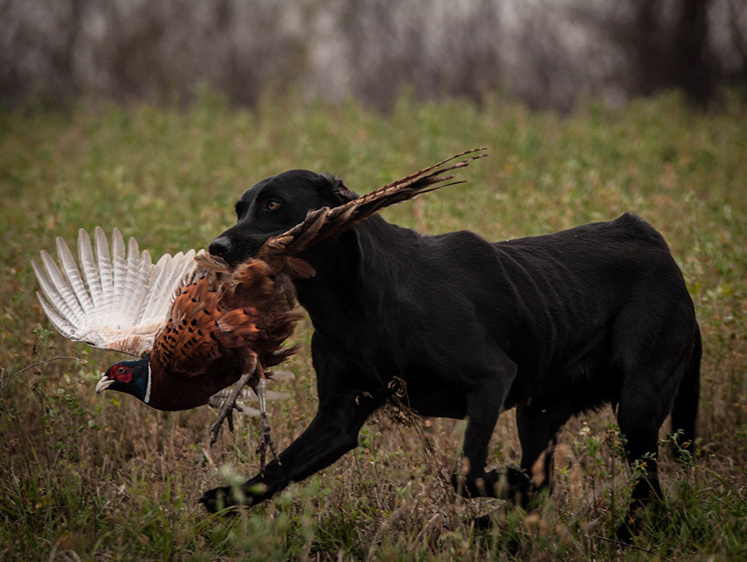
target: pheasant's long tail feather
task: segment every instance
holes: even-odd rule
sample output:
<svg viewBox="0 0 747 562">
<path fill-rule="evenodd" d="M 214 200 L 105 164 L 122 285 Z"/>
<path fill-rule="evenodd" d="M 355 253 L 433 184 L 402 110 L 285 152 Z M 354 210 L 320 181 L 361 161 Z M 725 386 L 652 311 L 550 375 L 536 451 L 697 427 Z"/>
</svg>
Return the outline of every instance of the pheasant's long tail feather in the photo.
<svg viewBox="0 0 747 562">
<path fill-rule="evenodd" d="M 468 166 L 473 161 L 488 155 L 484 153 L 485 147 L 464 151 L 444 160 L 399 180 L 392 182 L 365 195 L 352 202 L 357 202 L 358 211 L 357 216 L 361 216 L 360 221 L 364 219 L 385 207 L 414 197 L 419 194 L 455 184 L 464 183 L 465 180 L 460 180 L 449 183 L 445 183 L 454 178 L 453 175 L 443 176 L 447 172 Z M 444 166 L 450 162 L 471 154 L 473 155 L 460 161 Z M 333 211 L 342 208 L 337 206 Z"/>
<path fill-rule="evenodd" d="M 174 256 L 166 255 L 153 265 L 148 251 L 140 252 L 137 242 L 131 238 L 126 246 L 118 228 L 113 230 L 111 248 L 103 230 L 97 226 L 94 233 L 94 246 L 86 230 L 79 230 L 77 262 L 63 238 L 56 238 L 57 262 L 45 251 L 41 251 L 41 265 L 32 260 L 32 265 L 43 294 L 37 293 L 41 305 L 53 326 L 65 337 L 78 341 L 84 341 L 96 347 L 139 355 L 151 348 L 155 334 L 166 322 L 168 311 L 178 288 L 192 275 L 197 267 L 194 250 Z"/>
<path fill-rule="evenodd" d="M 385 207 L 410 199 L 420 194 L 447 186 L 461 183 L 465 180 L 449 181 L 455 178 L 447 172 L 468 166 L 472 161 L 486 156 L 483 147 L 462 152 L 399 180 L 395 181 L 347 203 L 333 208 L 323 208 L 309 212 L 305 220 L 286 232 L 270 239 L 257 255 L 266 260 L 278 255 L 296 255 L 326 239 L 339 234 L 355 226 Z M 452 162 L 464 156 L 469 156 L 457 162 Z"/>
</svg>

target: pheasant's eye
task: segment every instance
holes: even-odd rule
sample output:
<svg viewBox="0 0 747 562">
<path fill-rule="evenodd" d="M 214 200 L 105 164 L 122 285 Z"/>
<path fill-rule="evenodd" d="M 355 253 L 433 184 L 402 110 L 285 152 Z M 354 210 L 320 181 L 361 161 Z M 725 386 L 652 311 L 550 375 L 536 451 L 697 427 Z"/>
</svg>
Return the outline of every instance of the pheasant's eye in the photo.
<svg viewBox="0 0 747 562">
<path fill-rule="evenodd" d="M 265 210 L 270 211 L 275 211 L 280 208 L 281 204 L 279 201 L 272 199 L 268 199 L 265 203 L 264 208 L 265 206 Z"/>
<path fill-rule="evenodd" d="M 118 381 L 123 383 L 127 383 L 131 382 L 132 378 L 132 373 L 129 367 L 123 365 L 119 365 L 115 370 L 115 376 L 114 378 Z"/>
</svg>

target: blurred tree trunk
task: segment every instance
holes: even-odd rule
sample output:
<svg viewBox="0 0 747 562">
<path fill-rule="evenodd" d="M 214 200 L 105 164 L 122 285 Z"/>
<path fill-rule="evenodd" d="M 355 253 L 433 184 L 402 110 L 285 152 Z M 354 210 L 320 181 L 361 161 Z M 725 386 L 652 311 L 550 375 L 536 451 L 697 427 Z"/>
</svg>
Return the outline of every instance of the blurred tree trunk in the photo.
<svg viewBox="0 0 747 562">
<path fill-rule="evenodd" d="M 674 13 L 668 15 L 664 1 L 659 0 L 639 0 L 633 22 L 634 30 L 630 37 L 634 42 L 633 49 L 638 68 L 640 92 L 647 95 L 668 87 L 676 87 L 682 89 L 690 99 L 700 105 L 705 106 L 714 94 L 714 77 L 712 57 L 708 45 L 708 5 L 711 0 L 678 0 L 674 4 Z"/>
<path fill-rule="evenodd" d="M 731 0 L 728 4 L 728 15 L 730 23 L 729 30 L 732 44 L 738 56 L 739 62 L 736 69 L 733 73 L 732 82 L 747 86 L 747 33 L 744 33 L 740 26 L 740 22 L 747 20 L 745 16 L 747 9 L 742 0 Z"/>
<path fill-rule="evenodd" d="M 83 13 L 83 0 L 71 0 L 69 22 L 64 50 L 59 61 L 59 73 L 67 83 L 67 93 L 77 93 L 77 84 L 75 62 L 75 52 L 76 42 L 81 33 Z"/>
<path fill-rule="evenodd" d="M 675 35 L 673 52 L 675 56 L 673 72 L 674 83 L 685 91 L 691 99 L 700 105 L 705 106 L 710 100 L 714 92 L 714 83 L 713 60 L 708 45 L 708 5 L 711 0 L 680 0 L 680 12 Z"/>
</svg>

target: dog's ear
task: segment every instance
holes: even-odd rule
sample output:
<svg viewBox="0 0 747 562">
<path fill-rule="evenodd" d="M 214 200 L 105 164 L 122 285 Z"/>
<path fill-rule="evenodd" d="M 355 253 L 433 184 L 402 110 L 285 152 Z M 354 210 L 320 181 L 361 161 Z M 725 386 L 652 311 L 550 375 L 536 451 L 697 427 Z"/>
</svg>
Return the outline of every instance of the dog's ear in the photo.
<svg viewBox="0 0 747 562">
<path fill-rule="evenodd" d="M 346 202 L 351 201 L 358 198 L 359 196 L 345 185 L 341 179 L 336 178 L 335 183 L 333 190 L 334 194 L 340 199 L 342 203 Z"/>
<path fill-rule="evenodd" d="M 345 185 L 342 179 L 336 177 L 330 174 L 324 173 L 326 174 L 322 174 L 323 178 L 328 182 L 328 185 L 331 189 L 331 193 L 340 205 L 358 198 L 359 196 Z"/>
</svg>

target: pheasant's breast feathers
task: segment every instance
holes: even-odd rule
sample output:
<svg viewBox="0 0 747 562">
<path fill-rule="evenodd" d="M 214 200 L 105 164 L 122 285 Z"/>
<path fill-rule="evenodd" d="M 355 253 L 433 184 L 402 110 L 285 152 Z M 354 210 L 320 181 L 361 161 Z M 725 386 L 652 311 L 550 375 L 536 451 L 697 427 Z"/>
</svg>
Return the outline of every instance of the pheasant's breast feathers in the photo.
<svg viewBox="0 0 747 562">
<path fill-rule="evenodd" d="M 238 265 L 232 275 L 232 294 L 224 296 L 224 302 L 230 303 L 231 308 L 246 310 L 249 306 L 256 314 L 256 325 L 259 330 L 258 337 L 252 343 L 252 349 L 266 369 L 282 362 L 295 352 L 295 347 L 282 347 L 285 340 L 292 335 L 296 323 L 304 314 L 296 308 L 296 298 L 294 286 L 290 278 L 291 272 L 283 266 L 278 268 L 276 263 L 269 263 L 261 259 L 254 259 Z"/>
<path fill-rule="evenodd" d="M 231 298 L 234 307 L 244 309 L 250 307 L 257 312 L 256 324 L 260 332 L 259 336 L 253 343 L 253 348 L 266 368 L 279 364 L 294 352 L 293 348 L 281 348 L 284 341 L 292 335 L 296 323 L 304 314 L 296 308 L 296 296 L 293 284 L 284 268 L 280 270 L 260 259 L 255 259 L 238 266 L 234 275 L 235 289 Z"/>
</svg>

